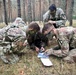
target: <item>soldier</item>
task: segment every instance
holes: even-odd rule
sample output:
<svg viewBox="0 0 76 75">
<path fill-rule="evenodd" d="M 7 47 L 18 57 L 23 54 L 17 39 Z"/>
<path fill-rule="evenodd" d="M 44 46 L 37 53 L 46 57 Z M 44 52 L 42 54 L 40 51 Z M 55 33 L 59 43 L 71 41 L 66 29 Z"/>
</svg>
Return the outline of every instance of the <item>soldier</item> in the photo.
<svg viewBox="0 0 76 75">
<path fill-rule="evenodd" d="M 27 35 L 27 40 L 29 44 L 31 49 L 38 51 L 37 52 L 46 50 L 43 48 L 46 46 L 47 42 L 47 38 L 40 32 L 40 28 L 38 24 L 34 22 L 33 22 L 31 23 L 30 24 L 28 28 Z"/>
<path fill-rule="evenodd" d="M 43 20 L 44 22 L 48 22 L 48 21 L 54 25 L 55 27 L 56 28 L 65 26 L 66 18 L 66 17 L 63 10 L 60 8 L 58 8 L 54 5 L 56 4 L 52 4 L 49 8 L 49 9 L 43 16 Z"/>
<path fill-rule="evenodd" d="M 17 51 L 20 52 L 26 45 L 26 41 L 25 43 L 26 37 L 26 33 L 20 28 L 15 24 L 12 23 L 11 25 L 4 27 L 1 29 L 0 30 L 0 58 L 4 61 L 2 62 L 9 64 L 7 63 L 11 64 L 15 63 L 19 61 L 19 59 L 18 55 L 13 52 Z"/>
<path fill-rule="evenodd" d="M 52 32 L 52 34 L 56 37 L 58 45 L 59 46 L 57 46 L 53 48 L 47 49 L 45 52 L 45 54 L 50 55 L 54 55 L 58 57 L 64 57 L 68 55 L 69 51 L 76 48 L 76 28 L 71 27 L 67 27 L 57 28 L 57 29 L 52 25 L 54 24 L 48 23 L 45 24 L 48 26 L 50 25 L 50 28 L 44 31 L 45 36 L 46 35 L 50 32 Z"/>
<path fill-rule="evenodd" d="M 13 23 L 13 25 L 17 26 L 22 29 L 22 30 L 26 32 L 27 31 L 28 25 L 26 25 L 26 23 L 21 19 L 23 18 L 17 17 Z"/>
<path fill-rule="evenodd" d="M 26 25 L 24 21 L 21 19 L 23 18 L 17 17 L 13 23 L 14 25 L 19 26 L 21 24 L 22 25 L 23 23 L 24 27 Z"/>
</svg>

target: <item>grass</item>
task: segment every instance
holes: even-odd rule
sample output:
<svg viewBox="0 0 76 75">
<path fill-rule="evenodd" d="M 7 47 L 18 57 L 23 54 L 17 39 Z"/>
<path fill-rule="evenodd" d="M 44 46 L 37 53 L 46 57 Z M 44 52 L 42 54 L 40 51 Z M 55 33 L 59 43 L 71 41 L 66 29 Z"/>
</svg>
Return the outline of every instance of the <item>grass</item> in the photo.
<svg viewBox="0 0 76 75">
<path fill-rule="evenodd" d="M 76 75 L 76 70 L 75 72 L 76 68 L 75 63 L 70 64 L 66 62 L 63 62 L 62 59 L 54 57 L 51 57 L 50 55 L 50 59 L 54 65 L 55 66 L 49 67 L 47 67 L 43 66 L 43 65 L 40 60 L 41 59 L 37 58 L 37 53 L 34 51 L 30 50 L 26 48 L 23 50 L 25 53 L 23 56 L 22 55 L 19 62 L 15 64 L 4 64 L 1 60 L 0 65 L 0 75 Z"/>
<path fill-rule="evenodd" d="M 20 55 L 20 59 L 18 63 L 14 64 L 5 64 L 1 61 L 3 60 L 0 60 L 0 75 L 76 75 L 76 63 L 70 63 L 72 64 L 62 61 L 62 59 L 61 58 L 57 58 L 57 57 L 50 56 L 50 59 L 54 65 L 51 67 L 47 67 L 43 66 L 43 65 L 40 60 L 37 56 L 37 53 L 34 51 L 33 51 L 26 47 L 27 48 L 23 49 L 22 53 L 23 51 L 24 53 L 21 57 Z M 4 25 L 4 24 L 0 24 L 1 27 L 6 25 Z M 76 23 L 74 20 L 74 25 L 75 27 Z"/>
</svg>

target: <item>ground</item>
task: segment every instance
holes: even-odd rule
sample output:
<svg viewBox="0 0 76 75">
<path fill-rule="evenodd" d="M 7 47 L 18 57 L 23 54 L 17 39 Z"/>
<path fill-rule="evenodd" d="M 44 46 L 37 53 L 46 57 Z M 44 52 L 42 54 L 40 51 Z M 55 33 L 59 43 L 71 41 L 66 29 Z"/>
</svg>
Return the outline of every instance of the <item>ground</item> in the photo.
<svg viewBox="0 0 76 75">
<path fill-rule="evenodd" d="M 24 54 L 22 56 L 21 54 L 20 61 L 18 63 L 14 64 L 4 64 L 1 60 L 0 65 L 0 75 L 76 75 L 76 63 L 69 63 L 62 61 L 62 59 L 61 58 L 57 58 L 52 56 L 50 56 L 50 60 L 52 61 L 53 65 L 54 66 L 48 67 L 43 66 L 43 65 L 40 60 L 37 56 L 37 53 L 34 51 L 30 50 L 26 48 L 23 50 Z"/>
<path fill-rule="evenodd" d="M 29 49 L 27 46 L 24 50 L 23 48 L 22 54 L 20 55 L 20 59 L 18 63 L 14 64 L 6 64 L 1 61 L 3 60 L 0 60 L 0 75 L 76 75 L 76 63 L 70 63 L 64 62 L 61 58 L 53 57 L 55 56 L 50 56 L 50 60 L 52 61 L 53 65 L 54 66 L 48 67 L 43 66 L 43 65 L 38 57 L 37 58 L 38 53 Z M 3 25 L 2 23 L 0 26 Z M 74 24 L 75 26 L 75 21 Z"/>
</svg>

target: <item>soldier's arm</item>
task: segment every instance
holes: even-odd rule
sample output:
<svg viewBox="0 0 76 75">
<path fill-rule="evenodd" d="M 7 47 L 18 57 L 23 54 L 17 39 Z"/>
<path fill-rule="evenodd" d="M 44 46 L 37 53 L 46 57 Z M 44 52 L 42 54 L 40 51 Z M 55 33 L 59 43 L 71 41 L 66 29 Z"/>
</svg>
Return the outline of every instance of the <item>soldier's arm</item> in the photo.
<svg viewBox="0 0 76 75">
<path fill-rule="evenodd" d="M 60 30 L 56 32 L 59 34 L 57 34 L 57 38 L 59 49 L 58 50 L 54 50 L 53 54 L 59 57 L 67 56 L 69 51 L 69 42 L 67 36 L 67 34 L 63 31 Z"/>
<path fill-rule="evenodd" d="M 61 44 L 61 48 L 57 50 L 53 50 L 52 54 L 58 57 L 64 57 L 68 55 L 69 50 L 69 46 L 68 41 L 64 40 Z"/>
<path fill-rule="evenodd" d="M 50 11 L 48 10 L 43 16 L 43 22 L 48 22 L 49 16 L 50 15 Z"/>
<path fill-rule="evenodd" d="M 59 12 L 60 18 L 60 20 L 56 21 L 55 21 L 57 26 L 60 26 L 58 27 L 63 26 L 64 26 L 66 21 L 66 16 L 63 10 L 61 8 Z"/>
</svg>

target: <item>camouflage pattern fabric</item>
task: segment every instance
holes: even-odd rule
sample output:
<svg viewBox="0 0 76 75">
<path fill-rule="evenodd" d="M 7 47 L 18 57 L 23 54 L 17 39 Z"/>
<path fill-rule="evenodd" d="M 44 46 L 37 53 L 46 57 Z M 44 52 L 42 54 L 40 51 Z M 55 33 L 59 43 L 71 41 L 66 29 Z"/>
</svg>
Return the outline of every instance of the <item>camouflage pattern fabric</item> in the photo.
<svg viewBox="0 0 76 75">
<path fill-rule="evenodd" d="M 66 18 L 66 17 L 62 9 L 61 8 L 57 8 L 55 15 L 51 15 L 50 12 L 50 10 L 47 11 L 43 16 L 43 20 L 44 22 L 48 22 L 49 20 L 56 21 L 56 27 L 59 28 L 57 27 L 61 27 L 65 26 Z"/>
<path fill-rule="evenodd" d="M 45 53 L 48 55 L 54 55 L 58 57 L 64 57 L 68 55 L 70 50 L 72 50 L 76 49 L 76 28 L 70 27 L 64 27 L 60 28 L 57 28 L 56 31 L 56 35 L 55 35 L 57 39 L 58 46 L 55 47 L 47 50 Z"/>
<path fill-rule="evenodd" d="M 68 55 L 70 50 L 75 49 L 76 49 L 76 28 L 70 27 L 61 27 L 63 28 L 58 28 L 57 30 L 56 39 L 57 37 L 58 46 L 53 48 L 54 49 L 48 49 L 50 50 L 46 53 L 48 54 L 51 55 L 49 54 L 54 55 L 58 57 L 64 57 Z"/>
<path fill-rule="evenodd" d="M 19 60 L 19 58 L 17 54 L 14 54 L 15 50 L 16 51 L 20 52 L 25 46 L 24 47 L 24 43 L 26 39 L 26 34 L 22 29 L 17 26 L 12 24 L 13 25 L 9 25 L 5 27 L 4 26 L 1 30 L 0 28 L 0 57 L 3 61 L 3 62 L 12 64 L 18 62 Z"/>
<path fill-rule="evenodd" d="M 75 62 L 76 64 L 76 49 L 72 49 L 74 50 L 69 51 L 69 53 L 67 57 L 63 58 L 63 60 L 68 62 L 71 63 Z"/>
<path fill-rule="evenodd" d="M 28 27 L 28 25 L 26 25 L 26 23 L 21 19 L 23 18 L 17 17 L 13 23 L 13 25 L 17 26 L 21 29 L 26 32 Z"/>
</svg>

